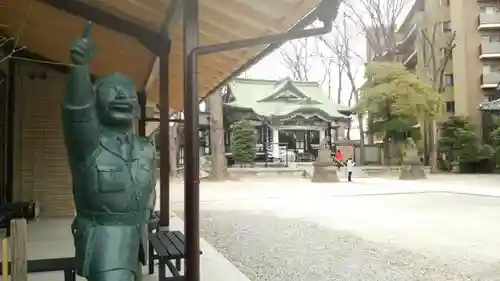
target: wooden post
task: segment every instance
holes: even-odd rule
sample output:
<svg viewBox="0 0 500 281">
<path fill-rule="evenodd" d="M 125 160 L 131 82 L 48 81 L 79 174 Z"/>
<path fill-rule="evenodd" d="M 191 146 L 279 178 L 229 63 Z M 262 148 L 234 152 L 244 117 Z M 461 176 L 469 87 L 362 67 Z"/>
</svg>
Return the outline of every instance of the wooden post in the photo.
<svg viewBox="0 0 500 281">
<path fill-rule="evenodd" d="M 28 281 L 27 264 L 27 221 L 24 219 L 15 219 L 11 221 L 11 261 L 12 270 L 11 268 L 11 280 L 20 281 Z"/>
<path fill-rule="evenodd" d="M 9 257 L 9 247 L 8 238 L 4 238 L 2 241 L 2 281 L 8 281 L 9 278 L 7 277 L 9 276 L 8 267 L 10 258 Z"/>
</svg>

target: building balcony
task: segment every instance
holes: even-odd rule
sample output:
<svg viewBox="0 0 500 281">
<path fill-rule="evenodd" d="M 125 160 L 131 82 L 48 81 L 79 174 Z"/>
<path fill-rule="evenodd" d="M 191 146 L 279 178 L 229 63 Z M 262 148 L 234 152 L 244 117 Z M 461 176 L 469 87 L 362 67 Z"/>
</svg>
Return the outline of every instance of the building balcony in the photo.
<svg viewBox="0 0 500 281">
<path fill-rule="evenodd" d="M 500 72 L 490 72 L 486 73 L 483 73 L 481 76 L 481 88 L 484 89 L 491 89 L 496 88 L 498 84 L 500 81 Z"/>
<path fill-rule="evenodd" d="M 478 17 L 478 25 L 477 29 L 480 30 L 496 29 L 500 29 L 500 13 L 489 14 L 481 13 Z"/>
<path fill-rule="evenodd" d="M 410 52 L 415 48 L 415 44 L 417 36 L 417 29 L 416 25 L 413 25 L 413 27 L 406 34 L 401 41 L 398 42 L 396 46 L 397 52 L 402 53 Z"/>
<path fill-rule="evenodd" d="M 413 24 L 401 41 L 400 40 L 399 44 L 403 44 L 408 41 L 411 41 L 416 39 L 417 31 L 417 25 L 415 24 Z"/>
<path fill-rule="evenodd" d="M 411 51 L 404 55 L 403 55 L 402 59 L 403 65 L 409 69 L 412 69 L 416 67 L 418 60 L 418 54 L 416 49 L 412 51 Z"/>
<path fill-rule="evenodd" d="M 480 46 L 479 47 L 479 55 L 480 59 L 495 59 L 500 58 L 500 42 L 492 42 L 488 40 L 483 39 Z"/>
</svg>

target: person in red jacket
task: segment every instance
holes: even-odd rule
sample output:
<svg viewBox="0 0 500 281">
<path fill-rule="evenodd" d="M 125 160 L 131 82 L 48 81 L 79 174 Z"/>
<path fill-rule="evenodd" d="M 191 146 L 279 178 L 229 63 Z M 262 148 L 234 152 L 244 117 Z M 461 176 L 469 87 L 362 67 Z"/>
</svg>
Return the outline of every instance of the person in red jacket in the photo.
<svg viewBox="0 0 500 281">
<path fill-rule="evenodd" d="M 337 165 L 339 169 L 342 165 L 342 161 L 343 155 L 340 150 L 337 150 L 336 155 L 335 153 L 335 158 L 337 161 Z"/>
</svg>

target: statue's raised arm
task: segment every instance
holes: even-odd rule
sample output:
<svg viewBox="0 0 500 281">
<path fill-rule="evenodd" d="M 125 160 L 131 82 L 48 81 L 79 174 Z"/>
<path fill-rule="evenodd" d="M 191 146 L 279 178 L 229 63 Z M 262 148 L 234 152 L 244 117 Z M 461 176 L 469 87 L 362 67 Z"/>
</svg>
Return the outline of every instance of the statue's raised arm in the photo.
<svg viewBox="0 0 500 281">
<path fill-rule="evenodd" d="M 67 82 L 66 94 L 62 108 L 62 114 L 64 130 L 64 135 L 68 152 L 74 160 L 80 161 L 85 159 L 89 155 L 99 146 L 100 127 L 95 105 L 96 101 L 96 97 L 91 80 L 90 64 L 94 56 L 95 50 L 95 43 L 90 39 L 91 24 L 89 21 L 85 27 L 82 36 L 76 39 L 71 46 L 70 55 L 72 65 Z"/>
</svg>

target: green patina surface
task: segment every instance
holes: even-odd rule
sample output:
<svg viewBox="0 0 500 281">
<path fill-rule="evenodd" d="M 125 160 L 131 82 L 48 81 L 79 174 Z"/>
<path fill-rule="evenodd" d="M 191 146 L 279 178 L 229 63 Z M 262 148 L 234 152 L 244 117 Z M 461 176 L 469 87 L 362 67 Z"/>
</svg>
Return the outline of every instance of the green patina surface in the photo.
<svg viewBox="0 0 500 281">
<path fill-rule="evenodd" d="M 284 117 L 292 115 L 299 112 L 314 112 L 330 120 L 346 118 L 346 116 L 340 113 L 339 110 L 349 110 L 347 106 L 340 105 L 328 98 L 327 94 L 323 92 L 320 86 L 317 82 L 300 82 L 287 79 L 279 80 L 235 79 L 229 85 L 231 93 L 235 99 L 225 105 L 233 107 L 249 109 L 253 110 L 256 114 L 267 118 L 274 117 Z"/>
<path fill-rule="evenodd" d="M 73 182 L 73 195 L 76 208 L 76 216 L 71 227 L 74 240 L 77 274 L 91 281 L 138 281 L 141 275 L 139 262 L 144 262 L 145 253 L 142 243 L 146 234 L 146 226 L 154 209 L 156 180 L 155 173 L 155 149 L 152 143 L 147 139 L 139 137 L 133 133 L 133 125 L 139 114 L 139 106 L 134 85 L 130 79 L 121 74 L 117 73 L 99 78 L 93 86 L 90 79 L 90 67 L 95 51 L 95 45 L 90 36 L 90 22 L 86 27 L 82 37 L 76 39 L 71 47 L 70 56 L 73 66 L 68 77 L 66 96 L 62 108 L 63 130 Z"/>
</svg>

